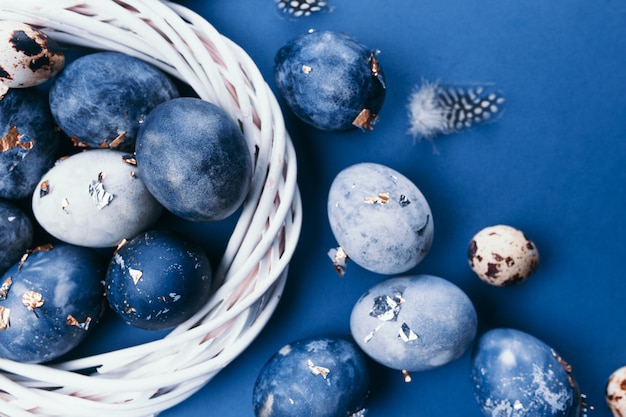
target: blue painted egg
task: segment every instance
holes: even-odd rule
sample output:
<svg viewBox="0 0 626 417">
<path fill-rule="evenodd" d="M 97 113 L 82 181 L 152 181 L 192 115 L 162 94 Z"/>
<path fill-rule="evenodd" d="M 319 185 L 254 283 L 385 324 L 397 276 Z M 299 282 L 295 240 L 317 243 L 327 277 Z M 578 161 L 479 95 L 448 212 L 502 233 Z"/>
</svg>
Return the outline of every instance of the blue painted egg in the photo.
<svg viewBox="0 0 626 417">
<path fill-rule="evenodd" d="M 433 369 L 449 363 L 459 358 L 467 351 L 474 340 L 477 329 L 477 315 L 473 304 L 466 294 L 457 286 L 449 281 L 439 277 L 430 275 L 414 275 L 402 277 L 390 278 L 373 286 L 354 304 L 350 319 L 350 326 L 353 337 L 366 354 L 379 363 L 390 368 L 405 371 L 421 371 Z"/>
<path fill-rule="evenodd" d="M 340 417 L 350 416 L 362 409 L 368 392 L 369 374 L 366 359 L 356 345 L 344 339 L 322 337 L 304 339 L 286 345 L 271 357 L 261 370 L 255 384 L 253 394 L 253 404 L 254 412 L 257 417 L 291 417 L 295 416 Z"/>
<path fill-rule="evenodd" d="M 17 206 L 11 203 L 0 200 L 0 274 L 5 272 L 11 266 L 29 249 L 33 241 L 33 227 L 32 222 L 26 213 Z"/>
<path fill-rule="evenodd" d="M 11 199 L 21 199 L 31 195 L 42 175 L 51 168 L 60 155 L 61 149 L 61 143 L 48 107 L 46 98 L 33 89 L 11 89 L 0 101 L 0 198 Z"/>
<path fill-rule="evenodd" d="M 530 416 L 547 417 L 583 417 L 585 408 L 578 387 L 571 374 L 571 368 L 550 346 L 533 336 L 518 330 L 498 327 L 487 332 L 479 338 L 472 356 L 470 376 L 473 384 L 475 397 L 482 412 L 486 416 L 526 417 Z"/>
<path fill-rule="evenodd" d="M 175 215 L 190 221 L 212 221 L 221 220 L 231 215 L 241 206 L 250 186 L 253 171 L 251 154 L 243 134 L 238 125 L 224 110 L 214 104 L 201 99 L 187 97 L 170 100 L 156 107 L 145 120 L 138 134 L 136 151 L 137 163 L 143 174 L 143 179 L 150 191 L 163 206 Z"/>
<path fill-rule="evenodd" d="M 200 246 L 170 231 L 160 230 L 151 230 L 140 234 L 121 247 L 114 255 L 109 264 L 106 276 L 106 292 L 109 305 L 125 322 L 138 328 L 159 330 L 174 327 L 192 316 L 207 301 L 211 290 L 212 272 L 208 257 Z"/>
<path fill-rule="evenodd" d="M 0 279 L 0 357 L 26 363 L 38 363 L 50 361 L 68 352 L 78 345 L 96 326 L 105 306 L 102 283 L 104 276 L 104 265 L 98 254 L 91 249 L 65 244 L 55 246 L 47 245 L 28 252 L 22 259 L 5 272 Z"/>
<path fill-rule="evenodd" d="M 150 112 L 156 105 L 179 95 L 177 87 L 163 72 L 150 64 L 137 58 L 118 52 L 98 52 L 85 55 L 69 63 L 54 81 L 49 94 L 50 109 L 60 128 L 68 135 L 84 146 L 95 148 L 106 147 L 121 149 L 131 148 L 134 144 L 139 127 Z"/>
<path fill-rule="evenodd" d="M 371 130 L 383 105 L 386 90 L 382 69 L 374 51 L 344 33 L 328 31 L 311 31 L 295 37 L 280 48 L 275 57 L 274 74 L 278 90 L 293 113 L 306 123 L 321 130 L 343 131 L 356 127 Z"/>
<path fill-rule="evenodd" d="M 406 272 L 418 264 L 426 255 L 430 249 L 434 233 L 434 228 L 431 210 L 424 196 L 414 183 L 400 173 L 384 165 L 373 163 L 358 163 L 342 170 L 334 179 L 329 190 L 327 208 L 330 225 L 335 238 L 350 259 L 365 269 L 378 273 L 391 275 Z"/>
<path fill-rule="evenodd" d="M 129 239 L 153 225 L 162 213 L 162 206 L 155 200 L 146 187 L 136 166 L 129 162 L 129 155 L 122 152 L 109 149 L 96 149 L 77 153 L 61 161 L 44 174 L 32 196 L 32 207 L 35 218 L 44 229 L 53 236 L 67 243 L 94 248 L 115 247 L 124 239 Z"/>
</svg>

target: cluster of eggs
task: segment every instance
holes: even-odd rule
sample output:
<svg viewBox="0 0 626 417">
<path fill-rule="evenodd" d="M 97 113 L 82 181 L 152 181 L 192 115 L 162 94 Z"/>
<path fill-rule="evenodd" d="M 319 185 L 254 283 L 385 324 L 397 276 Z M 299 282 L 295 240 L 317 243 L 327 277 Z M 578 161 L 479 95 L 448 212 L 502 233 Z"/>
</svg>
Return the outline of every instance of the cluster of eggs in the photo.
<svg viewBox="0 0 626 417">
<path fill-rule="evenodd" d="M 217 105 L 196 97 L 180 97 L 179 88 L 166 74 L 145 61 L 117 52 L 89 52 L 67 63 L 63 51 L 43 31 L 19 22 L 1 21 L 0 26 L 0 84 L 4 89 L 0 102 L 0 216 L 0 356 L 30 364 L 50 361 L 74 349 L 97 324 L 108 307 L 129 324 L 144 329 L 169 329 L 183 322 L 199 311 L 212 292 L 212 268 L 203 247 L 174 232 L 157 228 L 157 221 L 165 211 L 186 220 L 196 222 L 220 221 L 232 215 L 244 201 L 252 180 L 252 154 L 238 123 Z M 33 248 L 36 229 L 48 241 Z M 50 89 L 36 88 L 48 80 Z M 25 200 L 31 205 L 27 211 L 21 207 Z"/>
<path fill-rule="evenodd" d="M 252 168 L 249 151 L 238 126 L 216 106 L 198 99 L 179 97 L 175 85 L 159 71 L 136 59 L 118 53 L 96 53 L 74 61 L 63 70 L 64 55 L 43 32 L 19 23 L 3 22 L 0 26 L 0 87 L 0 127 L 5 128 L 0 144 L 0 197 L 11 200 L 32 195 L 32 211 L 39 224 L 61 243 L 31 248 L 34 230 L 27 216 L 14 204 L 0 200 L 0 270 L 5 271 L 0 280 L 0 355 L 24 362 L 45 362 L 65 353 L 81 341 L 103 313 L 103 300 L 130 324 L 151 329 L 171 327 L 188 318 L 209 296 L 212 269 L 201 248 L 168 231 L 149 230 L 164 209 L 191 221 L 215 221 L 230 216 L 245 198 Z M 437 368 L 460 358 L 476 340 L 477 316 L 471 300 L 457 285 L 440 277 L 421 274 L 388 278 L 368 290 L 355 304 L 349 321 L 354 342 L 335 338 L 306 339 L 284 346 L 263 366 L 254 388 L 253 404 L 256 416 L 314 415 L 318 416 L 361 415 L 367 393 L 369 373 L 365 356 L 406 374 Z M 339 271 L 347 258 L 367 270 L 384 275 L 405 274 L 425 258 L 434 238 L 434 219 L 426 198 L 411 180 L 388 166 L 362 162 L 340 172 L 329 189 L 327 210 L 330 227 L 340 247 L 332 253 Z M 306 123 L 323 130 L 371 129 L 382 106 L 386 89 L 382 69 L 375 52 L 342 33 L 311 32 L 291 40 L 275 57 L 276 84 L 291 110 Z M 567 364 L 548 344 L 515 329 L 494 329 L 479 337 L 472 355 L 471 378 L 481 410 L 487 415 L 579 415 L 586 405 Z M 495 225 L 479 231 L 468 244 L 468 263 L 478 277 L 492 286 L 518 285 L 534 273 L 539 259 L 536 247 L 521 231 L 506 225 Z M 55 125 L 86 150 L 56 163 L 60 148 Z M 47 103 L 28 89 L 57 76 Z M 90 248 L 112 247 L 129 238 L 105 264 Z M 615 409 L 621 407 L 623 384 L 608 384 Z M 202 163 L 221 152 L 223 168 L 209 170 Z M 132 76 L 112 84 L 122 65 Z M 83 75 L 104 74 L 109 78 L 101 85 Z M 119 111 L 125 100 L 133 102 L 132 113 Z M 114 91 L 117 100 L 104 107 L 102 103 Z M 154 91 L 153 96 L 133 96 L 137 90 Z M 182 265 L 175 274 L 167 272 L 172 264 Z M 616 372 L 610 382 L 625 379 Z M 207 176 L 215 181 L 194 181 Z"/>
<path fill-rule="evenodd" d="M 363 390 L 362 379 L 367 378 L 366 364 L 353 352 L 349 360 L 334 346 L 349 344 L 349 351 L 359 351 L 382 366 L 402 371 L 408 381 L 411 373 L 433 369 L 457 360 L 472 346 L 470 378 L 479 407 L 485 416 L 583 416 L 586 412 L 585 400 L 571 374 L 571 367 L 548 345 L 531 335 L 515 329 L 498 328 L 488 331 L 477 339 L 477 315 L 471 299 L 455 284 L 439 276 L 409 273 L 429 252 L 434 237 L 434 218 L 427 199 L 410 179 L 390 167 L 365 161 L 348 167 L 336 175 L 328 191 L 327 214 L 330 227 L 339 246 L 328 252 L 338 272 L 343 276 L 348 260 L 367 270 L 385 276 L 383 280 L 366 291 L 354 304 L 350 319 L 351 341 L 324 338 L 300 340 L 284 347 L 266 362 L 258 377 L 253 397 L 256 416 L 314 415 L 318 416 L 363 415 L 367 390 Z M 345 34 L 311 31 L 294 38 L 278 51 L 275 60 L 276 85 L 288 108 L 306 124 L 321 130 L 342 131 L 353 128 L 371 129 L 384 100 L 385 90 L 384 73 L 375 51 L 360 44 Z M 479 279 L 492 286 L 503 287 L 517 285 L 528 279 L 538 268 L 539 253 L 534 243 L 521 231 L 509 225 L 497 224 L 478 231 L 469 241 L 467 255 L 468 265 Z M 298 396 L 301 392 L 323 400 L 312 403 Z M 331 374 L 335 377 L 334 390 L 329 389 Z"/>
</svg>

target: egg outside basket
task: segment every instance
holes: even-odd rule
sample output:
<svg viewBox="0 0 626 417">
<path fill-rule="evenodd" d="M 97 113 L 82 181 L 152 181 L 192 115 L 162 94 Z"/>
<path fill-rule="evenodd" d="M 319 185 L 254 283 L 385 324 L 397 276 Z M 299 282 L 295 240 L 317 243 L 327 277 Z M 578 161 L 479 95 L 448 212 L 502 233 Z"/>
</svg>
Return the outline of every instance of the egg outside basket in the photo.
<svg viewBox="0 0 626 417">
<path fill-rule="evenodd" d="M 157 0 L 0 0 L 0 19 L 21 21 L 40 28 L 59 43 L 123 52 L 145 60 L 189 84 L 201 98 L 219 105 L 240 122 L 255 164 L 251 189 L 214 278 L 221 284 L 209 301 L 194 317 L 174 329 L 162 339 L 123 349 L 53 365 L 26 364 L 0 359 L 0 416 L 125 416 L 152 416 L 183 401 L 202 387 L 242 352 L 256 337 L 274 312 L 286 280 L 288 265 L 296 246 L 301 226 L 301 202 L 296 180 L 296 157 L 276 99 L 252 60 L 239 46 L 220 34 L 201 16 L 178 4 Z"/>
</svg>

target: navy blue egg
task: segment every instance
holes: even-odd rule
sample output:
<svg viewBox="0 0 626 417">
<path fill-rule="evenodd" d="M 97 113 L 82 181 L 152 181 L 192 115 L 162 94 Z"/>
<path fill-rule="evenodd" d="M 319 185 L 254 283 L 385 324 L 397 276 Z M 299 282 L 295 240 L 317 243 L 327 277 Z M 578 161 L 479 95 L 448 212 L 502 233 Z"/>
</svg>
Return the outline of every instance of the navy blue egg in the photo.
<svg viewBox="0 0 626 417">
<path fill-rule="evenodd" d="M 286 345 L 271 357 L 261 370 L 255 384 L 253 394 L 253 406 L 256 417 L 272 416 L 277 417 L 309 416 L 322 417 L 344 417 L 349 416 L 363 408 L 369 385 L 369 372 L 365 358 L 353 343 L 343 339 L 322 337 L 305 339 Z"/>
<path fill-rule="evenodd" d="M 106 276 L 106 293 L 109 306 L 127 323 L 138 328 L 157 330 L 172 328 L 192 316 L 207 301 L 211 290 L 212 272 L 208 257 L 200 246 L 170 231 L 158 230 L 150 230 L 135 237 L 119 249 L 110 261 Z"/>
<path fill-rule="evenodd" d="M 224 110 L 212 103 L 196 98 L 177 98 L 157 106 L 146 119 L 138 134 L 136 152 L 136 158 L 143 182 L 151 193 L 167 210 L 186 220 L 203 222 L 221 220 L 234 213 L 246 197 L 252 179 L 252 158 L 244 137 L 238 125 Z"/>
<path fill-rule="evenodd" d="M 98 148 L 104 145 L 121 149 L 133 147 L 139 127 L 147 115 L 156 105 L 179 95 L 177 88 L 170 78 L 157 68 L 142 60 L 119 52 L 98 52 L 83 56 L 68 64 L 56 79 L 49 92 L 50 109 L 58 125 L 67 135 L 86 146 Z"/>
<path fill-rule="evenodd" d="M 0 198 L 11 199 L 21 199 L 31 195 L 42 175 L 49 170 L 60 155 L 61 145 L 46 98 L 35 89 L 11 89 L 0 101 L 0 136 L 2 140 L 0 146 Z"/>
<path fill-rule="evenodd" d="M 321 130 L 344 131 L 356 127 L 371 129 L 383 104 L 386 90 L 383 73 L 375 52 L 345 34 L 331 31 L 312 31 L 295 37 L 280 48 L 275 57 L 274 74 L 278 90 L 290 109 L 304 122 Z"/>
<path fill-rule="evenodd" d="M 484 416 L 529 417 L 578 417 L 584 415 L 584 407 L 578 387 L 571 374 L 571 367 L 550 346 L 533 336 L 519 330 L 503 328 L 489 330 L 479 338 L 472 356 L 470 376 L 474 389 L 474 395 Z"/>
<path fill-rule="evenodd" d="M 13 360 L 26 363 L 38 363 L 50 361 L 68 352 L 78 345 L 95 327 L 102 314 L 105 304 L 102 283 L 104 276 L 104 265 L 98 254 L 91 249 L 65 244 L 53 246 L 44 246 L 28 252 L 26 257 L 14 264 L 0 279 L 0 356 Z"/>
<path fill-rule="evenodd" d="M 0 201 L 0 274 L 4 272 L 17 261 L 18 261 L 24 252 L 29 249 L 33 241 L 33 227 L 31 219 L 26 214 L 26 213 L 17 206 L 9 202 Z"/>
</svg>

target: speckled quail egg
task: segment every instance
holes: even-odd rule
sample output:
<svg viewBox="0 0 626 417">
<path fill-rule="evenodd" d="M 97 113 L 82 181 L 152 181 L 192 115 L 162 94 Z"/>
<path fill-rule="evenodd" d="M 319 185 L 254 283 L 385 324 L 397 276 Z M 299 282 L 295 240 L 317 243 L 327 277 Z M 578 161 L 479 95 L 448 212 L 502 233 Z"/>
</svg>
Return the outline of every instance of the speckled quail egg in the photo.
<svg viewBox="0 0 626 417">
<path fill-rule="evenodd" d="M 539 253 L 534 243 L 521 231 L 511 226 L 505 225 L 494 225 L 480 230 L 471 240 L 468 250 L 468 260 L 471 268 L 481 280 L 495 286 L 509 286 L 521 283 L 530 277 L 536 270 L 539 260 Z"/>
<path fill-rule="evenodd" d="M 605 396 L 607 404 L 609 408 L 615 417 L 621 417 L 626 415 L 626 366 L 622 366 L 614 371 L 609 378 L 605 390 Z"/>
<path fill-rule="evenodd" d="M 4 20 L 0 22 L 0 96 L 4 95 L 9 88 L 19 88 L 35 86 L 41 84 L 55 75 L 63 68 L 65 61 L 65 56 L 57 43 L 41 30 L 24 23 Z"/>
</svg>

